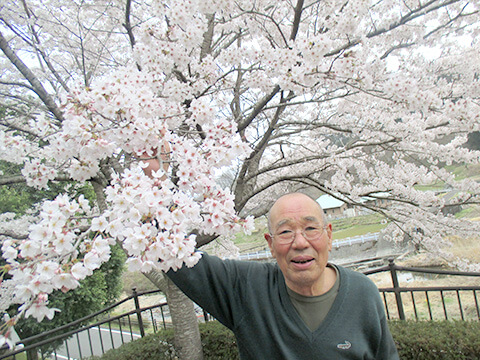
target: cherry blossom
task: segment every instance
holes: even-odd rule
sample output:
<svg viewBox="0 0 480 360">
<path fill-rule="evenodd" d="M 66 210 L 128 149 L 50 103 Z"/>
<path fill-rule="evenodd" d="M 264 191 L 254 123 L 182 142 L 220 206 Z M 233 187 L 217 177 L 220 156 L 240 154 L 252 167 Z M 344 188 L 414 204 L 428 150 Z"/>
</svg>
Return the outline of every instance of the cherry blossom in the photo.
<svg viewBox="0 0 480 360">
<path fill-rule="evenodd" d="M 246 215 L 264 216 L 269 203 L 283 191 L 308 187 L 335 195 L 355 207 L 365 196 L 386 198 L 393 206 L 371 206 L 390 221 L 384 235 L 397 242 L 408 236 L 411 241 L 446 259 L 449 255 L 441 251 L 452 232 L 460 236 L 479 232 L 478 223 L 443 215 L 443 210 L 456 206 L 474 206 L 479 202 L 480 184 L 472 179 L 457 179 L 447 165 L 479 166 L 480 152 L 464 146 L 472 133 L 480 131 L 478 63 L 479 49 L 479 5 L 465 0 L 427 2 L 351 0 L 347 4 L 330 1 L 311 3 L 266 0 L 148 1 L 131 4 L 132 27 L 126 24 L 125 3 L 100 1 L 78 4 L 70 1 L 22 3 L 8 0 L 2 6 L 2 87 L 0 95 L 6 110 L 0 124 L 0 159 L 24 166 L 20 174 L 29 186 L 45 190 L 54 181 L 90 182 L 95 191 L 98 203 L 92 207 L 84 197 L 71 198 L 64 194 L 44 203 L 20 227 L 19 220 L 5 214 L 0 216 L 6 235 L 19 230 L 21 236 L 1 235 L 2 252 L 7 264 L 2 270 L 1 293 L 16 289 L 9 302 L 23 304 L 19 314 L 39 318 L 54 316 L 55 309 L 48 309 L 48 293 L 54 290 L 69 291 L 109 259 L 111 246 L 119 243 L 128 255 L 128 269 L 147 272 L 195 265 L 202 254 L 194 248 L 200 236 L 220 236 L 228 252 L 235 253 L 230 240 L 237 231 L 251 232 L 254 220 Z M 448 199 L 417 187 L 437 182 L 456 192 Z M 232 181 L 221 187 L 216 174 L 232 174 Z M 452 264 L 473 268 L 475 264 L 448 258 Z M 6 57 L 9 50 L 21 60 Z"/>
</svg>

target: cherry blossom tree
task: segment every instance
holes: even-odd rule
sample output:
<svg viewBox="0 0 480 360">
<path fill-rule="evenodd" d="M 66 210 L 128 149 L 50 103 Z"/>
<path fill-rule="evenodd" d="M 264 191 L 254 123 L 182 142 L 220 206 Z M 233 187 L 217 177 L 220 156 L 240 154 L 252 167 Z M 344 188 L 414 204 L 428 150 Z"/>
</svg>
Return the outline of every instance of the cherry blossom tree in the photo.
<svg viewBox="0 0 480 360">
<path fill-rule="evenodd" d="M 109 258 L 111 245 L 119 243 L 127 254 L 129 270 L 140 270 L 161 287 L 161 271 L 194 265 L 200 256 L 193 249 L 218 237 L 225 241 L 237 231 L 250 231 L 253 218 L 265 214 L 275 194 L 304 187 L 313 188 L 384 215 L 390 222 L 384 234 L 394 240 L 409 236 L 414 243 L 436 253 L 452 234 L 464 236 L 478 232 L 478 224 L 444 215 L 450 207 L 479 204 L 479 183 L 469 180 L 457 180 L 445 165 L 478 166 L 480 152 L 465 147 L 469 134 L 480 130 L 478 62 L 471 61 L 479 56 L 479 11 L 477 2 L 462 0 L 399 1 L 395 0 L 303 1 L 243 0 L 179 1 L 35 1 L 21 0 L 0 4 L 1 99 L 5 114 L 0 123 L 0 159 L 23 166 L 21 173 L 0 178 L 2 187 L 19 181 L 40 189 L 65 180 L 91 183 L 98 201 L 94 207 L 83 199 L 63 195 L 45 203 L 21 227 L 7 214 L 3 215 L 2 252 L 8 264 L 3 270 L 10 278 L 1 282 L 2 294 L 14 293 L 8 301 L 22 303 L 20 315 L 51 318 L 56 310 L 48 308 L 48 294 L 55 289 L 71 290 Z M 438 182 L 456 190 L 456 196 L 448 200 L 414 186 Z M 214 178 L 225 169 L 235 174 L 230 187 L 222 187 Z M 202 358 L 198 352 L 193 354 L 178 342 L 182 358 Z M 388 206 L 361 202 L 366 198 L 388 200 Z M 441 253 L 456 266 L 475 267 Z M 167 295 L 173 304 L 177 296 L 170 283 Z"/>
</svg>

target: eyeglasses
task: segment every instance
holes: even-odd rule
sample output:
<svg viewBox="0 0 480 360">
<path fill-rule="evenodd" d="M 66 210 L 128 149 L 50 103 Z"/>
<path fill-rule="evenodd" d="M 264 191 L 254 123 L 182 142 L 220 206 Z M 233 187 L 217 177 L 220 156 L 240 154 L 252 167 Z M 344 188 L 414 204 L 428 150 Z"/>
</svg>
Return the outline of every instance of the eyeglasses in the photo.
<svg viewBox="0 0 480 360">
<path fill-rule="evenodd" d="M 313 226 L 309 226 L 300 231 L 302 235 L 309 242 L 313 241 L 318 240 L 323 233 L 327 226 L 319 227 Z M 278 233 L 273 235 L 277 240 L 278 244 L 283 245 L 287 245 L 293 243 L 296 236 L 297 232 L 289 229 L 285 229 Z"/>
</svg>

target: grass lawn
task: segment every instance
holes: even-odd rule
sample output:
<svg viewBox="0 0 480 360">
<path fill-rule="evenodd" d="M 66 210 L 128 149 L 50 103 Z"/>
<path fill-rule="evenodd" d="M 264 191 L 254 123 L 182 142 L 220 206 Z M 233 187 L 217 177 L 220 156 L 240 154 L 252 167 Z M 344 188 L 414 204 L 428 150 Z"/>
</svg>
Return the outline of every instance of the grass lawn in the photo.
<svg viewBox="0 0 480 360">
<path fill-rule="evenodd" d="M 27 360 L 27 357 L 26 352 L 23 352 L 18 354 L 13 357 L 14 356 L 10 357 L 8 357 L 4 360 Z"/>
<path fill-rule="evenodd" d="M 372 224 L 358 225 L 354 227 L 344 229 L 335 231 L 335 227 L 333 233 L 333 240 L 337 240 L 342 239 L 364 235 L 370 233 L 376 233 L 382 230 L 387 224 Z"/>
</svg>

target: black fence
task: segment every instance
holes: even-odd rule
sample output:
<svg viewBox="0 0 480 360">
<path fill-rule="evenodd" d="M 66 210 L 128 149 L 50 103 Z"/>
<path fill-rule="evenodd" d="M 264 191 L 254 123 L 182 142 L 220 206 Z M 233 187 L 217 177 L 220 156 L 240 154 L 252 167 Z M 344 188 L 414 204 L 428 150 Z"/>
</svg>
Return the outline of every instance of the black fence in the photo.
<svg viewBox="0 0 480 360">
<path fill-rule="evenodd" d="M 79 360 L 101 355 L 111 348 L 117 348 L 125 343 L 144 336 L 146 332 L 156 332 L 160 329 L 172 326 L 167 302 L 160 302 L 151 306 L 140 307 L 140 299 L 159 293 L 159 291 L 151 291 L 138 293 L 134 290 L 131 296 L 101 311 L 58 328 L 30 338 L 22 339 L 15 351 L 0 350 L 0 359 L 17 360 L 49 359 L 62 360 Z M 480 273 L 439 270 L 397 266 L 391 258 L 388 265 L 371 270 L 363 271 L 365 275 L 374 276 L 383 273 L 390 273 L 392 287 L 378 288 L 383 298 L 388 319 L 413 320 L 480 320 L 479 296 L 480 292 Z M 472 277 L 477 285 L 434 286 L 424 287 L 402 287 L 400 273 L 419 274 L 433 278 L 444 277 Z M 133 310 L 114 316 L 120 306 L 128 301 L 132 302 Z M 198 318 L 207 320 L 207 316 L 198 308 Z"/>
<path fill-rule="evenodd" d="M 147 329 L 156 333 L 159 328 L 166 328 L 171 325 L 169 310 L 166 302 L 160 302 L 152 306 L 140 307 L 140 298 L 159 293 L 159 290 L 137 293 L 134 289 L 132 295 L 98 312 L 68 324 L 41 334 L 21 340 L 14 351 L 0 350 L 0 359 L 17 360 L 30 360 L 37 359 L 48 360 L 52 359 L 59 360 L 72 360 L 87 359 L 93 356 L 100 356 L 110 349 L 119 347 L 125 343 L 144 336 Z M 131 302 L 134 309 L 115 316 L 111 315 L 127 302 Z"/>
<path fill-rule="evenodd" d="M 383 298 L 388 319 L 413 320 L 480 320 L 479 296 L 480 292 L 480 272 L 467 272 L 397 266 L 393 259 L 389 259 L 389 265 L 362 272 L 367 275 L 377 274 L 389 271 L 393 287 L 379 288 Z M 435 279 L 444 278 L 450 279 L 454 286 L 446 286 L 404 287 L 400 285 L 400 273 L 413 274 L 421 274 L 423 278 Z M 474 279 L 470 285 L 456 285 L 463 282 L 457 279 L 466 277 Z"/>
</svg>

